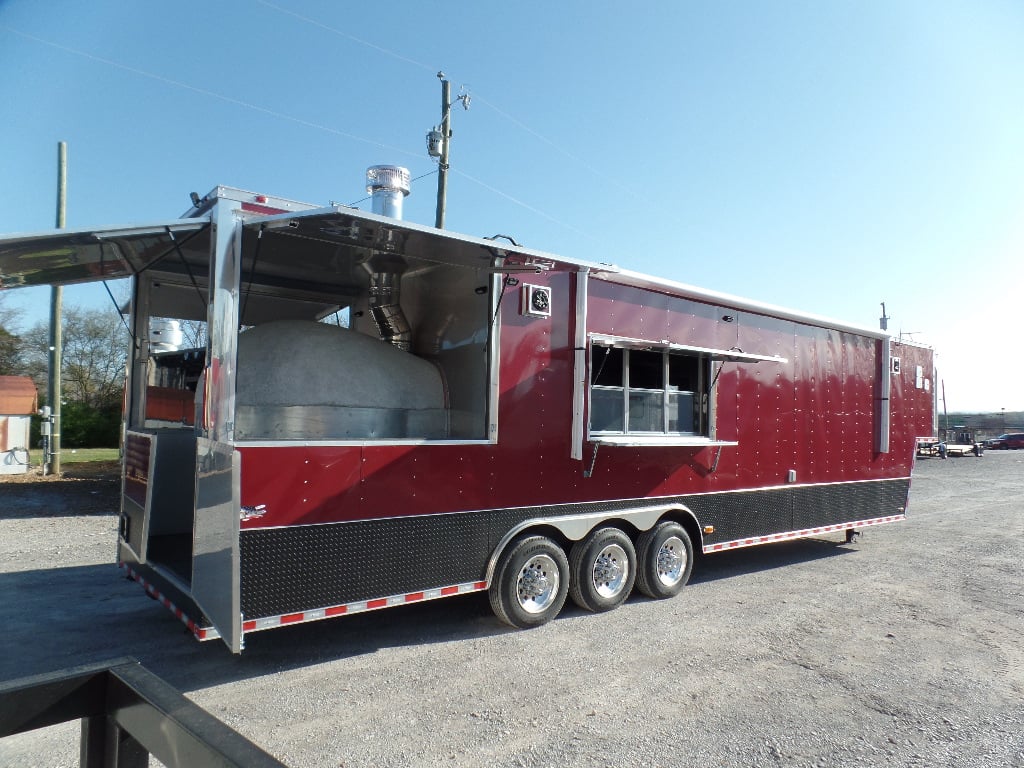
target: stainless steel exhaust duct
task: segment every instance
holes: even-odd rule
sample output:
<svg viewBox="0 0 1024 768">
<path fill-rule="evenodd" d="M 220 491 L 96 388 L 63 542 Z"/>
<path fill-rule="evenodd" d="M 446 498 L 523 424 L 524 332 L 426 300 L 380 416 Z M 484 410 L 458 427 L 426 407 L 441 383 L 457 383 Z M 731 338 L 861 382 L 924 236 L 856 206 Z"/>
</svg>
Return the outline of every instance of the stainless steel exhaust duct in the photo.
<svg viewBox="0 0 1024 768">
<path fill-rule="evenodd" d="M 387 254 L 376 254 L 364 267 L 370 271 L 369 290 L 369 309 L 380 336 L 383 340 L 404 351 L 411 350 L 411 329 L 400 305 L 400 294 L 401 276 L 406 266 L 399 256 Z"/>
<path fill-rule="evenodd" d="M 406 266 L 403 259 L 395 254 L 377 253 L 362 265 L 370 272 L 369 289 L 369 309 L 381 338 L 398 349 L 409 351 L 411 347 L 411 329 L 400 305 L 400 291 L 401 275 Z M 389 165 L 370 166 L 366 172 L 366 191 L 372 194 L 372 213 L 401 220 L 404 197 L 410 193 L 410 174 L 406 168 Z"/>
<path fill-rule="evenodd" d="M 404 197 L 410 193 L 410 174 L 407 168 L 389 165 L 377 165 L 367 168 L 366 175 L 366 191 L 372 195 L 372 213 L 401 220 Z"/>
</svg>

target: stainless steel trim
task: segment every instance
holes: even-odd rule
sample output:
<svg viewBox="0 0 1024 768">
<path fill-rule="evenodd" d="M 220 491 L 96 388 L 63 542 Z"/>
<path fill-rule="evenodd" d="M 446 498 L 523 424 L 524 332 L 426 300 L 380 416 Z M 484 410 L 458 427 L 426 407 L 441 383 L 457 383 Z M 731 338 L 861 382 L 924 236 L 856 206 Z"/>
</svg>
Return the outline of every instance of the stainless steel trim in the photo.
<svg viewBox="0 0 1024 768">
<path fill-rule="evenodd" d="M 729 350 L 674 343 L 667 340 L 641 339 L 603 334 L 590 334 L 591 343 L 608 345 L 633 349 L 640 348 L 654 348 L 672 351 L 689 352 L 706 355 L 714 359 L 730 362 L 773 362 L 783 364 L 787 363 L 789 359 L 781 357 L 748 353 L 737 350 Z"/>
<path fill-rule="evenodd" d="M 576 460 L 582 460 L 585 428 L 584 419 L 589 380 L 587 369 L 587 308 L 588 270 L 584 267 L 576 276 L 575 286 L 576 290 L 574 347 L 573 394 L 570 458 Z"/>
<path fill-rule="evenodd" d="M 623 434 L 611 434 L 593 433 L 588 438 L 588 442 L 613 446 L 628 446 L 641 447 L 645 446 L 676 447 L 688 447 L 697 448 L 735 446 L 740 444 L 736 441 L 718 441 L 711 439 L 682 436 L 637 433 Z"/>
<path fill-rule="evenodd" d="M 217 204 L 213 213 L 215 235 L 211 239 L 211 282 L 208 333 L 209 340 L 205 374 L 204 420 L 209 438 L 197 437 L 195 507 L 193 543 L 191 596 L 216 628 L 227 646 L 236 654 L 244 647 L 241 627 L 239 547 L 241 458 L 233 448 L 235 392 L 239 311 L 239 291 L 242 227 L 233 210 L 239 203 Z"/>
<path fill-rule="evenodd" d="M 490 305 L 490 317 L 496 318 L 491 324 L 488 354 L 488 375 L 489 387 L 487 395 L 487 444 L 497 444 L 499 427 L 498 418 L 499 413 L 500 339 L 501 319 L 498 304 L 503 276 L 498 273 L 491 276 Z"/>
<path fill-rule="evenodd" d="M 168 229 L 175 232 L 198 230 L 210 224 L 207 219 L 172 219 L 139 226 L 104 227 L 100 228 L 94 227 L 67 229 L 56 229 L 27 233 L 13 233 L 0 236 L 0 244 L 6 244 L 13 240 L 26 241 L 61 236 L 71 239 L 75 236 L 86 235 L 94 237 L 99 240 L 153 234 L 166 234 Z"/>
<path fill-rule="evenodd" d="M 228 443 L 233 442 L 235 385 L 239 315 L 239 289 L 242 227 L 237 225 L 233 210 L 219 205 L 214 213 L 215 235 L 212 239 L 210 307 L 207 326 L 209 355 L 206 364 L 206 393 L 204 404 L 208 419 L 204 419 L 211 440 Z"/>
<path fill-rule="evenodd" d="M 126 371 L 126 385 L 127 400 L 123 417 L 126 427 L 137 428 L 144 426 L 146 391 L 148 380 L 148 366 L 149 351 L 146 330 L 146 325 L 149 315 L 151 274 L 144 274 L 132 277 L 131 324 L 131 333 L 135 342 L 128 345 L 128 363 Z"/>
<path fill-rule="evenodd" d="M 892 357 L 891 350 L 891 341 L 887 339 L 882 341 L 882 354 L 880 378 L 879 407 L 879 427 L 876 448 L 879 453 L 888 453 L 890 448 L 891 409 L 890 404 L 892 371 L 890 370 Z"/>
<path fill-rule="evenodd" d="M 195 516 L 193 534 L 192 573 L 190 593 L 194 601 L 217 630 L 232 652 L 239 653 L 243 646 L 241 623 L 239 545 L 241 460 L 231 444 L 209 440 L 199 437 L 196 448 L 196 477 Z"/>
<path fill-rule="evenodd" d="M 254 439 L 269 438 L 276 440 L 294 438 L 298 440 L 344 438 L 364 440 L 377 439 L 401 439 L 409 434 L 425 440 L 448 438 L 448 411 L 443 408 L 391 408 L 363 406 L 236 404 L 234 433 L 236 444 L 246 437 Z"/>
<path fill-rule="evenodd" d="M 389 439 L 371 440 L 364 439 L 358 440 L 259 440 L 236 439 L 233 444 L 239 448 L 289 448 L 312 447 L 372 447 L 436 445 L 440 446 L 479 445 L 491 445 L 496 444 L 497 440 L 476 439 L 472 440 L 432 439 L 417 438 L 413 439 Z"/>
<path fill-rule="evenodd" d="M 813 314 L 802 312 L 698 287 L 670 280 L 652 277 L 644 274 L 612 267 L 593 265 L 592 277 L 606 281 L 641 288 L 665 291 L 667 289 L 678 296 L 779 318 L 857 334 L 876 339 L 890 339 L 889 335 L 876 329 L 852 324 Z"/>
</svg>

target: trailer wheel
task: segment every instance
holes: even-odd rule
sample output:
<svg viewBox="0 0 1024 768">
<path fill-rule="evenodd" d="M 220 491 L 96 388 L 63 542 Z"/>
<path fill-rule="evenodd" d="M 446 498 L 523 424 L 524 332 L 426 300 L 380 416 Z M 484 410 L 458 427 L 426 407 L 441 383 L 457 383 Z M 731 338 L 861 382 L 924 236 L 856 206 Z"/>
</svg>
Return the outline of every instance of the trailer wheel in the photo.
<svg viewBox="0 0 1024 768">
<path fill-rule="evenodd" d="M 515 627 L 526 628 L 542 625 L 557 616 L 564 604 L 567 595 L 569 582 L 569 567 L 565 553 L 555 542 L 545 536 L 529 536 L 511 545 L 500 557 L 489 592 L 492 610 L 501 621 Z"/>
<path fill-rule="evenodd" d="M 589 611 L 600 612 L 611 610 L 622 604 L 631 593 L 637 572 L 637 559 L 635 550 L 629 537 L 619 529 L 607 527 L 596 530 L 574 545 L 570 553 L 570 595 L 576 604 Z"/>
<path fill-rule="evenodd" d="M 672 521 L 665 521 L 638 536 L 637 544 L 639 565 L 636 582 L 638 590 L 650 598 L 661 599 L 676 596 L 688 580 L 692 572 L 693 558 L 693 547 L 689 536 L 682 526 Z"/>
</svg>

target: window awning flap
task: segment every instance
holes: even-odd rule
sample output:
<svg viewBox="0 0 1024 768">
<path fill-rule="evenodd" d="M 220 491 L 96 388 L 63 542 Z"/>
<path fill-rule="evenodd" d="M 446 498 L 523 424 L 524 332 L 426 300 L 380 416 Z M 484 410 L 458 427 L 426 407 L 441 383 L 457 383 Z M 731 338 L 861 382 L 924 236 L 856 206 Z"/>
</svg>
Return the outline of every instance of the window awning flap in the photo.
<svg viewBox="0 0 1024 768">
<path fill-rule="evenodd" d="M 712 359 L 727 362 L 755 363 L 760 362 L 788 363 L 788 359 L 777 355 L 769 355 L 748 353 L 738 349 L 720 349 L 673 343 L 666 340 L 656 341 L 614 336 L 599 334 L 590 334 L 592 343 L 630 349 L 659 350 L 665 350 L 704 355 Z"/>
<path fill-rule="evenodd" d="M 632 434 L 606 434 L 592 435 L 588 437 L 588 442 L 595 444 L 625 447 L 687 447 L 698 448 L 735 446 L 739 443 L 735 441 L 721 441 L 698 436 L 665 434 L 655 434 L 636 433 Z"/>
<path fill-rule="evenodd" d="M 517 272 L 544 272 L 566 264 L 551 255 L 507 243 L 503 240 L 489 240 L 448 232 L 402 220 L 389 219 L 351 209 L 331 208 L 267 216 L 245 217 L 245 227 L 250 237 L 258 232 L 265 241 L 265 249 L 272 242 L 294 242 L 294 238 L 319 241 L 338 249 L 341 256 L 347 253 L 365 256 L 371 250 L 381 253 L 391 253 L 411 260 L 506 273 Z"/>
<path fill-rule="evenodd" d="M 139 226 L 77 230 L 62 229 L 33 234 L 17 234 L 0 237 L 0 289 L 45 285 L 59 285 L 100 281 L 126 277 L 137 273 L 159 261 L 209 226 L 208 218 L 178 219 Z M 208 235 L 199 246 L 204 252 L 208 250 Z M 190 246 L 194 250 L 198 245 L 193 242 Z"/>
</svg>

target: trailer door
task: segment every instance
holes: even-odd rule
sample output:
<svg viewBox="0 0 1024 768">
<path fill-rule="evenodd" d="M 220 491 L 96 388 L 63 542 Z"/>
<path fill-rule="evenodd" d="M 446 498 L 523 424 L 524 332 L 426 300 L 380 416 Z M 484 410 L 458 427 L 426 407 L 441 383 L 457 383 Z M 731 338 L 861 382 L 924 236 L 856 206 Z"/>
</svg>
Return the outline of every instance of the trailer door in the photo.
<svg viewBox="0 0 1024 768">
<path fill-rule="evenodd" d="M 241 233 L 233 209 L 218 206 L 212 217 L 211 258 L 208 322 L 208 356 L 202 382 L 203 390 L 202 436 L 197 437 L 196 514 L 194 529 L 192 596 L 233 653 L 239 653 L 242 648 L 242 624 L 240 610 L 239 541 L 240 519 L 240 456 L 233 448 L 237 338 L 239 323 L 239 276 Z"/>
<path fill-rule="evenodd" d="M 232 651 L 238 654 L 242 649 L 239 574 L 240 469 L 239 455 L 230 444 L 199 437 L 197 444 L 196 500 L 192 572 L 192 597 Z"/>
</svg>

